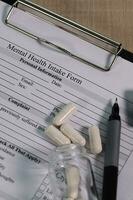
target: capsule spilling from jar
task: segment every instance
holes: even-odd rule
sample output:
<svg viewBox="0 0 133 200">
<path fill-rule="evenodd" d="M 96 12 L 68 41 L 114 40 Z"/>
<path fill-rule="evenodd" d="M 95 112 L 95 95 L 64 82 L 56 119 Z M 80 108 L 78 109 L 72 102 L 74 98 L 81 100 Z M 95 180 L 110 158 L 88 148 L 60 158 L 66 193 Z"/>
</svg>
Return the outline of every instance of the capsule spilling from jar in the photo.
<svg viewBox="0 0 133 200">
<path fill-rule="evenodd" d="M 66 168 L 66 173 L 67 189 L 67 197 L 71 199 L 75 199 L 73 200 L 77 199 L 78 195 L 79 188 L 80 178 L 80 173 L 78 167 L 74 166 L 70 166 Z"/>
</svg>

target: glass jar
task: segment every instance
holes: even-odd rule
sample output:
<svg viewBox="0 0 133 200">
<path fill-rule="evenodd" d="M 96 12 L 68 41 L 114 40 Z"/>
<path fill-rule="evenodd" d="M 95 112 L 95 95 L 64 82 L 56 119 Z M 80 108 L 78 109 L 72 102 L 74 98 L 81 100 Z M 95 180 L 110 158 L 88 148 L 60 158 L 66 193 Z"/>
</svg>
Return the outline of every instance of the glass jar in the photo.
<svg viewBox="0 0 133 200">
<path fill-rule="evenodd" d="M 98 200 L 98 197 L 95 185 L 94 177 L 90 160 L 87 156 L 85 148 L 75 144 L 68 144 L 70 145 L 65 145 L 58 147 L 51 152 L 49 156 L 49 174 L 52 191 L 54 196 L 54 200 Z"/>
</svg>

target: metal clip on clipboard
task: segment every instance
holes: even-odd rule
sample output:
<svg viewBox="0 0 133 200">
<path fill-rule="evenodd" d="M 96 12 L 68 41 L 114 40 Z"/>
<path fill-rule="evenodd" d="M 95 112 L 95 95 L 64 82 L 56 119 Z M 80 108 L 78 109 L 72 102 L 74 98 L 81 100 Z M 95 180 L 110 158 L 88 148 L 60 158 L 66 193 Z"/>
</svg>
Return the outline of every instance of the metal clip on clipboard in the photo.
<svg viewBox="0 0 133 200">
<path fill-rule="evenodd" d="M 41 7 L 37 5 L 26 0 L 20 1 L 22 0 L 17 0 L 13 5 L 10 10 L 5 20 L 5 23 L 9 26 L 35 39 L 41 44 L 45 44 L 63 53 L 89 65 L 94 67 L 105 71 L 109 71 L 121 49 L 121 44 L 106 37 L 102 35 L 84 27 L 74 22 L 55 13 L 47 9 Z M 18 25 L 16 25 L 10 22 L 10 19 L 15 8 L 18 8 L 35 16 L 41 18 L 39 19 L 47 21 L 57 27 L 62 29 L 62 30 L 74 35 L 75 36 L 91 44 L 95 45 L 95 46 L 108 52 L 112 56 L 111 62 L 105 64 L 104 66 L 96 64 L 81 56 L 77 55 L 77 54 L 72 52 L 66 48 L 51 41 L 44 38 L 38 36 L 22 28 Z"/>
</svg>

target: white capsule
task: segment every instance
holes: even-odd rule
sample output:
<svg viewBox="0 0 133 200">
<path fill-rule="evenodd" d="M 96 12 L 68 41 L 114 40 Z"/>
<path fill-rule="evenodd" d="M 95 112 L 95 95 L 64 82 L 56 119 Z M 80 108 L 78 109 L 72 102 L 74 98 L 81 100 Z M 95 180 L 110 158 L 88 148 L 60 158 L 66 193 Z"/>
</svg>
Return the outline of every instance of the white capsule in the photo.
<svg viewBox="0 0 133 200">
<path fill-rule="evenodd" d="M 76 199 L 78 196 L 79 187 L 80 179 L 80 174 L 79 169 L 75 166 L 71 166 L 67 168 L 66 167 L 66 172 L 67 188 L 67 197 L 69 198 Z"/>
<path fill-rule="evenodd" d="M 53 124 L 57 126 L 59 126 L 65 122 L 70 116 L 71 115 L 73 114 L 76 109 L 75 105 L 71 104 L 73 103 L 67 103 L 69 104 L 65 105 L 63 109 L 57 114 L 53 120 Z"/>
<path fill-rule="evenodd" d="M 67 123 L 65 123 L 61 125 L 60 129 L 63 134 L 69 138 L 72 142 L 76 144 L 81 144 L 79 145 L 84 146 L 86 143 L 86 141 L 84 137 L 76 130 L 69 124 Z"/>
<path fill-rule="evenodd" d="M 99 154 L 102 150 L 102 144 L 100 135 L 100 131 L 98 127 L 97 126 L 93 126 L 88 129 L 89 135 L 89 140 L 90 152 L 93 154 Z"/>
<path fill-rule="evenodd" d="M 71 142 L 68 138 L 61 133 L 57 128 L 52 125 L 48 126 L 45 130 L 45 134 L 53 141 L 58 145 L 70 144 Z"/>
</svg>

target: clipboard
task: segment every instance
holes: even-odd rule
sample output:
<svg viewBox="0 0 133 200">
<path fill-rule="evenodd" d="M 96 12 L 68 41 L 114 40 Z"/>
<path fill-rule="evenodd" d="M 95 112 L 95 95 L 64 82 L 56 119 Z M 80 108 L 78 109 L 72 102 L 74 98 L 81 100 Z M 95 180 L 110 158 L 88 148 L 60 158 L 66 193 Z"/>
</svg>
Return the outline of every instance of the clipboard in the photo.
<svg viewBox="0 0 133 200">
<path fill-rule="evenodd" d="M 110 70 L 118 55 L 124 56 L 123 55 L 125 54 L 122 49 L 122 45 L 119 43 L 115 41 L 96 32 L 86 28 L 74 22 L 55 13 L 47 9 L 41 7 L 31 2 L 26 0 L 22 1 L 20 0 L 16 0 L 18 1 L 4 1 L 7 3 L 12 4 L 12 6 L 9 12 L 6 17 L 5 22 L 7 25 L 19 31 L 32 38 L 33 38 L 42 44 L 42 43 L 47 45 L 63 53 L 89 65 L 96 68 L 104 71 L 108 71 Z M 90 61 L 89 59 L 83 58 L 83 57 L 72 52 L 66 48 L 57 44 L 54 43 L 49 40 L 42 38 L 37 35 L 22 28 L 17 25 L 16 25 L 9 21 L 15 8 L 18 8 L 35 16 L 47 21 L 57 27 L 75 36 L 88 43 L 95 45 L 95 46 L 108 52 L 110 57 L 111 57 L 110 61 L 108 62 L 103 66 Z"/>
<path fill-rule="evenodd" d="M 110 70 L 113 63 L 111 63 L 112 65 L 105 69 L 105 70 L 100 67 L 102 66 L 96 66 L 88 61 L 89 66 L 90 70 L 89 68 L 90 72 L 91 70 L 90 64 L 91 65 L 96 68 L 101 69 L 104 71 L 109 71 L 109 73 L 108 74 L 104 76 L 104 72 L 100 71 L 94 69 L 95 72 L 101 75 L 102 78 L 104 83 L 107 83 L 107 80 L 111 79 L 116 72 L 115 70 Z M 114 62 L 115 61 L 117 56 L 120 56 L 131 61 L 132 61 L 133 57 L 133 55 L 129 52 L 121 48 L 121 44 L 117 43 L 114 44 L 116 44 L 115 48 L 116 50 L 113 55 L 115 58 Z M 15 8 L 21 4 L 21 5 L 20 8 L 24 2 L 26 3 L 24 6 L 26 8 L 28 7 L 30 3 L 29 1 L 27 6 L 27 1 L 18 1 L 16 2 L 15 0 L 15 3 L 11 9 L 11 13 Z M 118 71 L 122 67 L 125 66 L 124 70 L 126 70 L 123 73 L 127 71 L 130 72 L 128 66 L 128 64 L 131 65 L 133 64 L 129 64 L 129 63 L 126 65 L 123 59 L 121 59 L 124 63 L 123 62 L 123 66 L 121 66 L 122 63 L 119 64 L 117 69 L 117 66 L 115 69 Z M 40 42 L 41 42 L 42 38 L 35 37 L 34 39 L 35 39 Z M 98 34 L 96 38 L 98 42 L 99 36 L 100 38 L 102 37 L 103 39 L 103 36 L 102 36 Z M 7 19 L 7 15 L 6 17 L 7 21 L 6 19 L 7 24 L 9 21 L 7 22 L 8 19 L 10 19 L 10 11 Z M 112 92 L 111 95 L 112 96 L 114 97 L 117 94 L 114 92 Z M 35 6 L 32 5 L 33 7 L 30 7 L 31 10 L 35 10 L 32 8 L 36 8 L 36 4 Z M 87 31 L 86 37 L 88 38 L 88 29 L 85 28 L 86 32 Z M 103 43 L 103 41 L 102 39 L 103 44 L 108 44 L 105 42 L 107 38 L 107 42 L 108 41 L 107 37 Z M 80 32 L 84 31 L 84 29 L 84 28 L 79 26 L 81 29 L 83 28 L 83 30 L 80 30 Z M 95 34 L 92 34 L 92 31 L 89 30 L 91 33 L 91 35 L 95 36 Z M 112 45 L 114 49 L 114 46 L 112 41 L 111 39 L 111 44 Z M 37 6 L 37 10 L 38 8 L 40 12 L 40 7 Z M 72 22 L 72 25 L 78 25 L 76 24 Z M 111 52 L 112 55 L 112 51 L 109 49 L 107 50 L 110 50 L 109 53 Z M 110 77 L 107 75 L 111 74 L 112 76 Z M 53 12 L 52 14 L 50 10 L 50 15 L 51 13 L 53 17 Z M 26 34 L 22 29 L 21 32 L 25 33 Z M 12 24 L 8 24 L 10 26 L 12 26 Z M 99 44 L 96 43 L 97 47 Z M 63 23 L 65 19 L 63 18 Z M 122 80 L 124 83 L 123 79 L 119 79 Z M 27 40 L 29 39 L 27 36 Z M 81 68 L 81 72 L 83 71 Z M 131 86 L 131 82 L 129 82 L 130 84 Z M 119 98 L 122 96 L 118 96 Z M 38 47 L 40 47 L 39 44 Z M 87 66 L 88 65 L 84 66 L 87 67 Z M 95 86 L 97 84 L 96 82 Z M 43 11 L 42 14 L 43 16 Z M 86 68 L 85 70 L 87 71 Z M 86 89 L 85 92 L 86 94 Z M 7 26 L 6 28 L 8 28 Z M 13 28 L 15 28 L 14 26 Z M 13 31 L 12 29 L 11 31 Z M 22 36 L 21 34 L 20 36 Z M 75 59 L 77 59 L 76 57 Z M 130 80 L 132 80 L 131 78 Z M 68 21 L 69 23 L 69 20 Z M 66 21 L 65 22 L 66 24 Z M 71 26 L 71 23 L 70 24 Z M 93 69 L 92 70 L 93 72 Z M 77 87 L 76 88 L 77 90 Z M 101 89 L 102 91 L 102 88 Z M 108 90 L 107 91 L 108 93 Z"/>
</svg>

